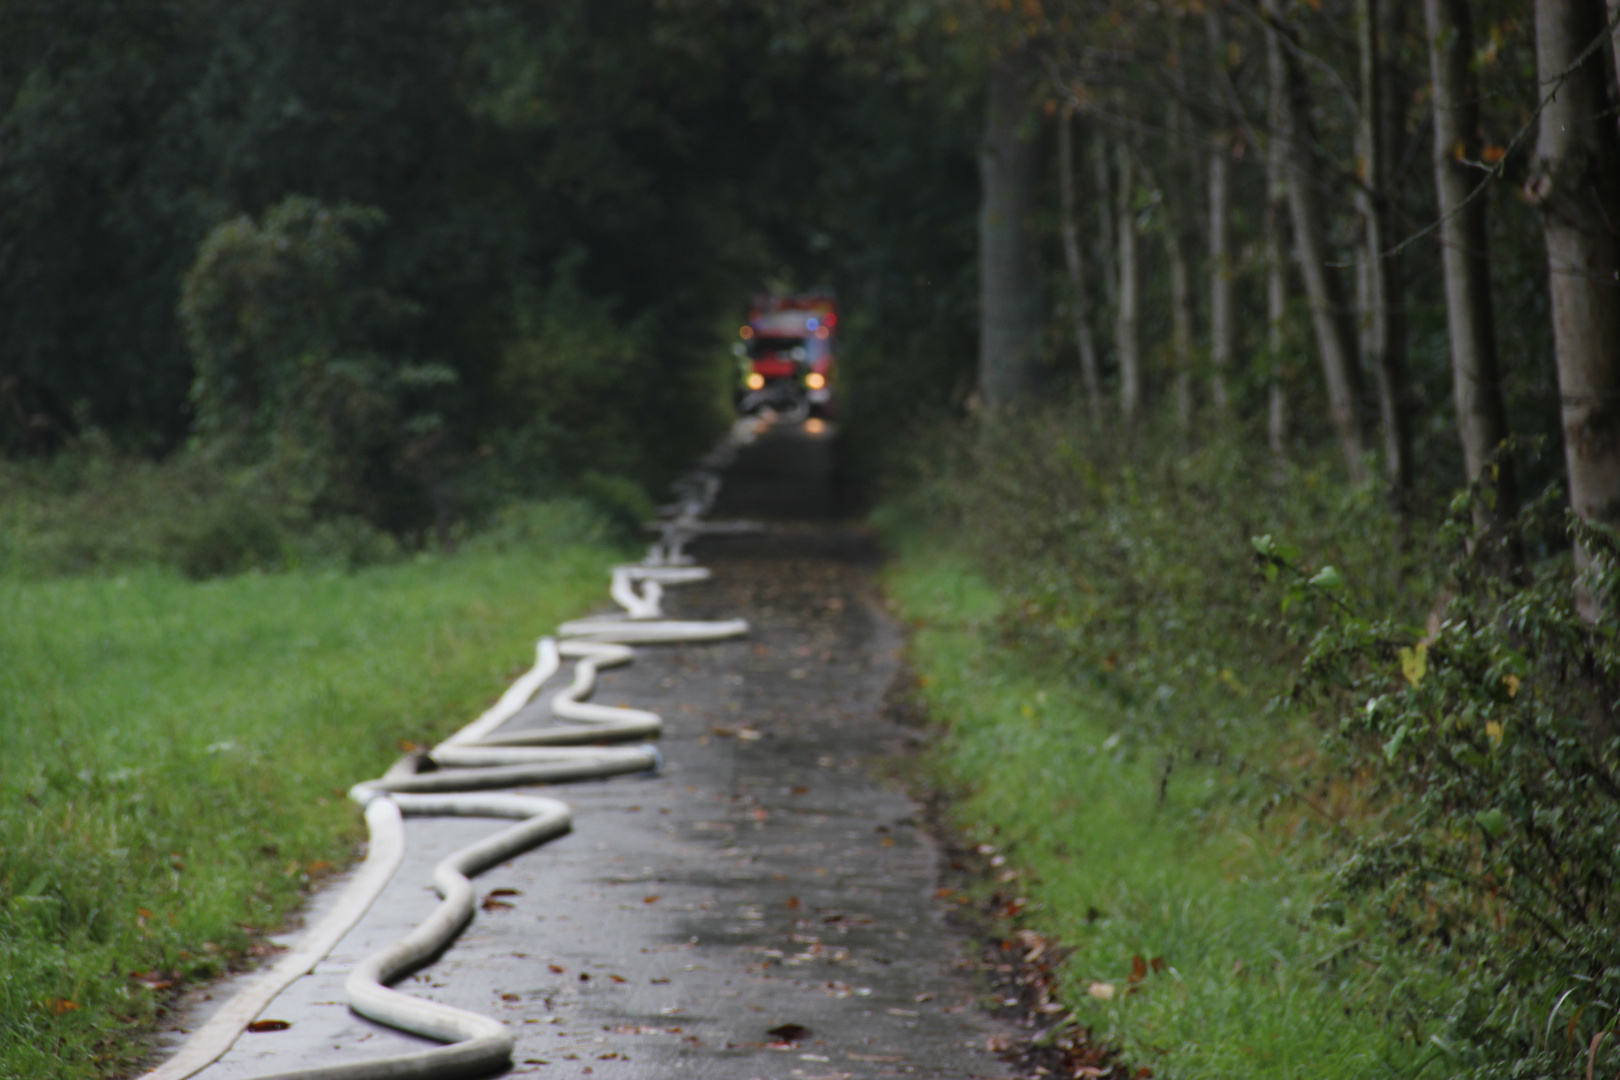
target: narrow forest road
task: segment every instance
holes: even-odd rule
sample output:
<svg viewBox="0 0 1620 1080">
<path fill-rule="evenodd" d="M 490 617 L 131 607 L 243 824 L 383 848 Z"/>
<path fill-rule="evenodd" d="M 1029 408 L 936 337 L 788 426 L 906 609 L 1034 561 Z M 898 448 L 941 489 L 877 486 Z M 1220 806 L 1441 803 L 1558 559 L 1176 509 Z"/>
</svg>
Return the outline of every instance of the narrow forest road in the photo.
<svg viewBox="0 0 1620 1080">
<path fill-rule="evenodd" d="M 653 709 L 665 718 L 662 774 L 548 788 L 575 808 L 574 832 L 482 875 L 475 882 L 485 908 L 440 961 L 400 985 L 403 990 L 502 1018 L 519 1034 L 512 1076 L 742 1080 L 881 1077 L 1007 1077 L 1010 1071 L 985 1048 L 1002 1029 L 976 1006 L 966 943 L 947 925 L 937 889 L 940 854 L 917 820 L 917 808 L 881 775 L 911 736 L 884 716 L 884 698 L 898 668 L 902 638 L 875 591 L 876 548 L 865 532 L 841 522 L 833 437 L 782 424 L 744 448 L 729 472 L 713 517 L 764 520 L 764 533 L 704 538 L 693 551 L 714 579 L 670 591 L 664 603 L 672 618 L 748 618 L 749 636 L 720 644 L 640 647 L 631 666 L 604 674 L 593 701 Z M 198 1076 L 217 1080 L 398 1052 L 423 1043 L 353 1015 L 342 1002 L 343 974 L 360 958 L 408 931 L 436 903 L 427 883 L 435 860 L 490 829 L 487 821 L 412 819 L 406 862 L 375 907 L 313 974 L 298 981 L 261 1015 L 291 1023 L 284 1031 L 244 1034 L 226 1056 Z M 185 1020 L 199 1023 L 211 1003 L 203 1002 Z"/>
</svg>

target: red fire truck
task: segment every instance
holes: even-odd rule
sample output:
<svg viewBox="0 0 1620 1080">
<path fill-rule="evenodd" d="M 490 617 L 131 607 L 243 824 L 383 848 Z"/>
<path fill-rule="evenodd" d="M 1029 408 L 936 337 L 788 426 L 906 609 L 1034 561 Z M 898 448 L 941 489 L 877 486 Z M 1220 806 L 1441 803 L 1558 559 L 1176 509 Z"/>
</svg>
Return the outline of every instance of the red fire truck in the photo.
<svg viewBox="0 0 1620 1080">
<path fill-rule="evenodd" d="M 743 386 L 738 399 L 740 412 L 755 413 L 769 409 L 788 420 L 833 416 L 838 316 L 836 301 L 830 290 L 797 294 L 756 296 L 747 322 L 738 330 L 741 340 L 735 347 Z"/>
</svg>

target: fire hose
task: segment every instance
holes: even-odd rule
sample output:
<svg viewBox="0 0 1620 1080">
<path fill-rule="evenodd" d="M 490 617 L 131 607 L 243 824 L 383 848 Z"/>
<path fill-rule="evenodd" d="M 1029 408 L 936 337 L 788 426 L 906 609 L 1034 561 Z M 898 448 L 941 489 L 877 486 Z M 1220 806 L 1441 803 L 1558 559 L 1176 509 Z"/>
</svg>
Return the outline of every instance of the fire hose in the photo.
<svg viewBox="0 0 1620 1080">
<path fill-rule="evenodd" d="M 664 509 L 658 537 L 642 564 L 615 567 L 609 593 L 623 612 L 569 621 L 537 643 L 535 663 L 484 714 L 427 752 L 409 755 L 376 779 L 354 785 L 348 795 L 363 806 L 369 833 L 367 857 L 331 910 L 288 952 L 199 1027 L 177 1054 L 141 1080 L 186 1080 L 217 1060 L 282 990 L 314 968 L 371 907 L 404 859 L 406 815 L 514 818 L 517 823 L 453 853 L 436 866 L 431 877 L 441 902 L 428 918 L 401 940 L 366 958 L 347 975 L 345 991 L 351 1010 L 378 1023 L 444 1044 L 402 1055 L 274 1073 L 258 1080 L 447 1080 L 488 1074 L 508 1064 L 515 1045 L 512 1031 L 497 1019 L 403 993 L 389 985 L 439 956 L 474 916 L 476 899 L 470 877 L 570 831 L 572 815 L 567 803 L 541 796 L 495 793 L 495 789 L 652 773 L 662 766 L 661 754 L 652 745 L 601 746 L 658 737 L 663 721 L 651 711 L 588 702 L 600 670 L 632 661 L 632 645 L 716 641 L 747 633 L 746 620 L 689 621 L 664 618 L 660 601 L 666 586 L 705 580 L 709 571 L 692 565 L 684 546 L 698 535 L 753 530 L 749 523 L 704 522 L 721 486 L 718 472 L 757 429 L 747 420 L 676 485 L 677 501 Z M 572 683 L 550 697 L 550 726 L 505 729 L 567 660 L 575 662 Z"/>
</svg>

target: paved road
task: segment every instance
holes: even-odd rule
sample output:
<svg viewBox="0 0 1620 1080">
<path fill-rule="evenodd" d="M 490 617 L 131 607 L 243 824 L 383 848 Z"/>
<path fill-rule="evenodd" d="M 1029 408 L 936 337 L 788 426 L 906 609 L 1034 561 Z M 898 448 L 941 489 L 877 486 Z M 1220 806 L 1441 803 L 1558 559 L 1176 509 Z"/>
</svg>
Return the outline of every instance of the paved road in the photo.
<svg viewBox="0 0 1620 1080">
<path fill-rule="evenodd" d="M 501 1017 L 519 1032 L 513 1076 L 743 1080 L 879 1077 L 1007 1077 L 1008 1069 L 986 1051 L 987 1039 L 1004 1031 L 978 1009 L 966 951 L 936 900 L 939 856 L 906 796 L 881 778 L 911 735 L 883 716 L 883 697 L 896 672 L 902 637 L 874 592 L 876 552 L 868 536 L 836 521 L 841 507 L 831 439 L 781 427 L 746 449 L 729 474 L 716 514 L 768 519 L 764 535 L 705 539 L 695 551 L 715 580 L 671 591 L 665 608 L 672 617 L 748 617 L 754 630 L 746 639 L 715 645 L 641 648 L 633 665 L 604 675 L 595 700 L 654 709 L 664 716 L 666 769 L 655 779 L 621 779 L 549 789 L 575 807 L 575 832 L 477 878 L 481 896 L 501 891 L 441 960 L 405 982 L 408 991 Z M 421 1042 L 353 1016 L 341 1002 L 342 975 L 362 956 L 402 935 L 435 905 L 426 881 L 436 859 L 492 828 L 488 822 L 443 819 L 408 822 L 409 855 L 388 892 L 326 962 L 283 994 L 263 1016 L 292 1022 L 284 1032 L 245 1034 L 204 1080 L 229 1080 L 302 1064 L 384 1055 Z M 544 722 L 543 705 L 513 723 Z M 186 1020 L 198 1022 L 209 1006 L 199 1002 Z"/>
</svg>

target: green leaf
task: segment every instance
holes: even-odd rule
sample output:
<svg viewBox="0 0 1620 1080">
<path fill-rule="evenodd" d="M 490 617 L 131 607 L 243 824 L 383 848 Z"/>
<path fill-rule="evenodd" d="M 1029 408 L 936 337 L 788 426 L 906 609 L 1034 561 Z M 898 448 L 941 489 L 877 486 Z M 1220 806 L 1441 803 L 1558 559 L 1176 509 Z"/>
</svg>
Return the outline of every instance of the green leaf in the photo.
<svg viewBox="0 0 1620 1080">
<path fill-rule="evenodd" d="M 1323 568 L 1309 580 L 1309 584 L 1318 588 L 1328 591 L 1335 591 L 1344 588 L 1344 579 L 1336 567 L 1330 565 Z"/>
<path fill-rule="evenodd" d="M 1410 724 L 1403 723 L 1397 730 L 1393 737 L 1384 744 L 1383 751 L 1387 762 L 1393 762 L 1401 747 L 1410 731 Z"/>
<path fill-rule="evenodd" d="M 1479 812 L 1475 816 L 1476 822 L 1485 833 L 1494 839 L 1500 837 L 1506 827 L 1506 817 L 1502 810 L 1493 807 Z"/>
</svg>

